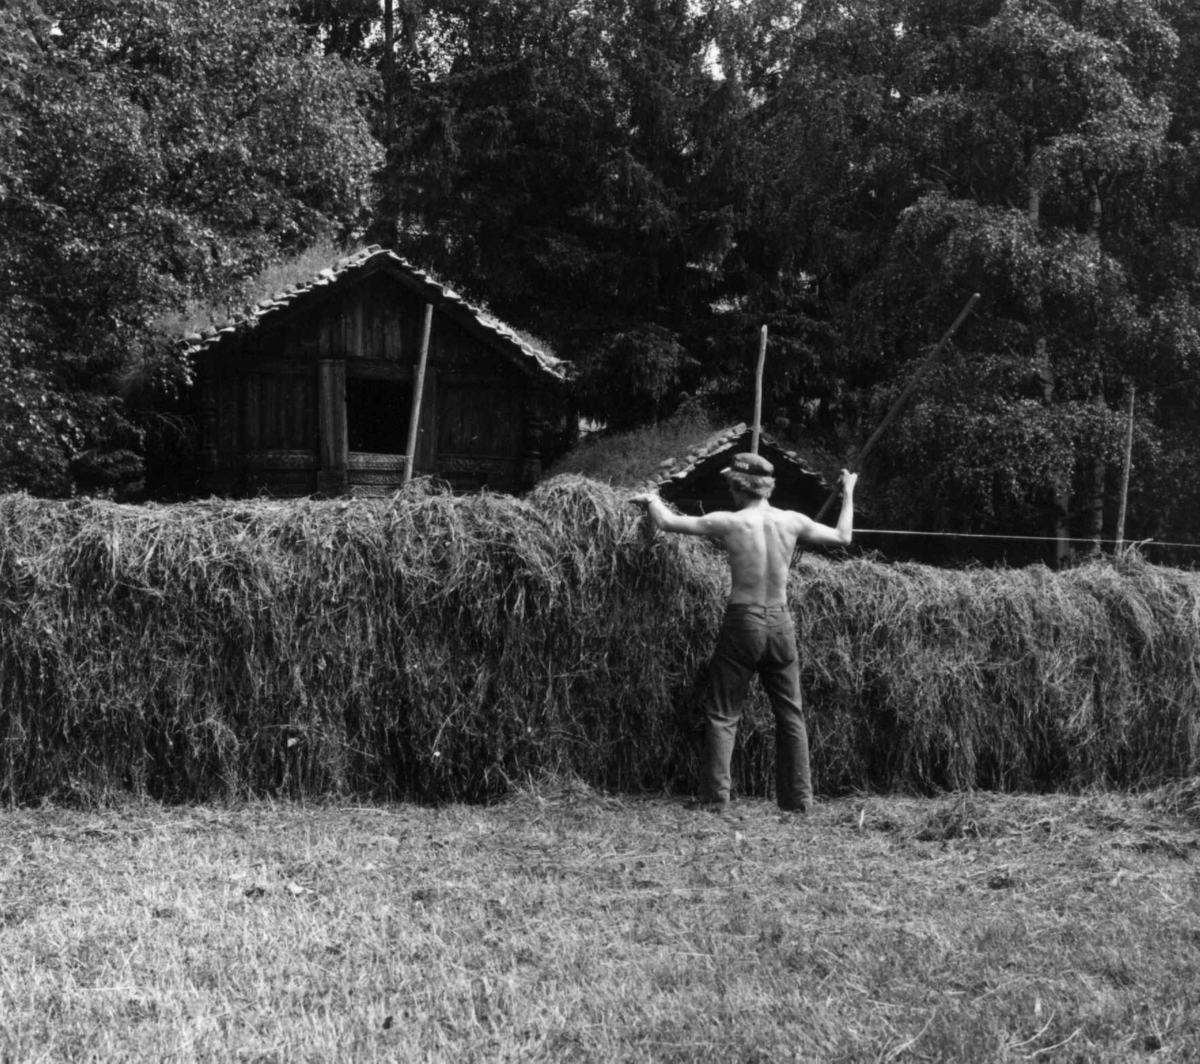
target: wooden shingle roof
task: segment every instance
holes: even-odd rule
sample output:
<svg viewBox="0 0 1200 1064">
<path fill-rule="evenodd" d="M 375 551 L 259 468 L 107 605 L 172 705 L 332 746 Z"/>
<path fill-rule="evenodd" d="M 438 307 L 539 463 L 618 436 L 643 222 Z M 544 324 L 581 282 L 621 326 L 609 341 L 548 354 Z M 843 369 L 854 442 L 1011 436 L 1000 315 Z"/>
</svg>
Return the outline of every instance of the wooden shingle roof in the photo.
<svg viewBox="0 0 1200 1064">
<path fill-rule="evenodd" d="M 236 345 L 263 326 L 276 323 L 340 292 L 375 272 L 386 271 L 440 312 L 529 372 L 562 383 L 569 376 L 570 364 L 522 338 L 512 329 L 486 311 L 467 302 L 462 296 L 393 252 L 374 245 L 344 258 L 305 282 L 290 285 L 285 289 L 259 301 L 245 314 L 237 316 L 221 326 L 211 326 L 200 332 L 189 334 L 179 341 L 179 347 L 185 354 L 200 354 L 228 345 Z"/>
<path fill-rule="evenodd" d="M 660 464 L 659 470 L 639 486 L 644 490 L 657 490 L 669 495 L 682 484 L 725 467 L 733 454 L 750 451 L 753 429 L 743 422 L 716 433 L 680 457 L 666 457 Z M 760 453 L 775 465 L 777 478 L 781 473 L 781 463 L 789 467 L 789 471 L 806 477 L 810 477 L 825 490 L 829 490 L 829 485 L 821 473 L 810 468 L 797 451 L 786 447 L 769 434 L 760 432 Z"/>
</svg>

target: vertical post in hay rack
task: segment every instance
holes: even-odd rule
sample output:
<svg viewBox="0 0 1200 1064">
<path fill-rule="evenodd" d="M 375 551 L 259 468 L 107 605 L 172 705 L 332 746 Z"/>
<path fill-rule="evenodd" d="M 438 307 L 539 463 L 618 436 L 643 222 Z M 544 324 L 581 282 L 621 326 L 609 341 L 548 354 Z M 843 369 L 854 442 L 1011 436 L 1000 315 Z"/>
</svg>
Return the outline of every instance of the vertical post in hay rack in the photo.
<svg viewBox="0 0 1200 1064">
<path fill-rule="evenodd" d="M 432 303 L 426 304 L 422 332 L 418 369 L 413 391 L 405 466 L 402 483 L 406 485 L 411 481 L 414 465 L 420 414 L 431 332 L 433 307 Z"/>
<path fill-rule="evenodd" d="M 1130 382 L 1128 400 L 1125 448 L 1122 470 L 1119 503 L 1117 521 L 1115 551 L 1119 555 L 1124 549 L 1124 538 L 1128 491 L 1131 467 L 1134 421 L 1135 386 Z"/>
<path fill-rule="evenodd" d="M 751 445 L 751 453 L 757 454 L 759 450 L 759 443 L 761 431 L 763 376 L 766 352 L 768 328 L 766 324 L 761 325 L 759 350 L 755 382 L 755 393 L 754 412 Z"/>
</svg>

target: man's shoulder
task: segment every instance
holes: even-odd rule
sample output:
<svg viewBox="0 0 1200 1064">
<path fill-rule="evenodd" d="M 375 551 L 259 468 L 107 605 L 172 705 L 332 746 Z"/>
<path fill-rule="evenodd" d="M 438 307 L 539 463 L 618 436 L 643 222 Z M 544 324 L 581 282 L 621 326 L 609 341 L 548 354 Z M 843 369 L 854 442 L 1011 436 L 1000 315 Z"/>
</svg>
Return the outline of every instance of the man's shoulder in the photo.
<svg viewBox="0 0 1200 1064">
<path fill-rule="evenodd" d="M 703 519 L 715 528 L 728 528 L 740 523 L 743 519 L 739 511 L 717 510 L 703 514 Z"/>
<path fill-rule="evenodd" d="M 809 520 L 804 514 L 798 511 L 786 509 L 774 506 L 770 506 L 767 512 L 772 520 L 782 524 L 795 525 L 801 525 Z"/>
</svg>

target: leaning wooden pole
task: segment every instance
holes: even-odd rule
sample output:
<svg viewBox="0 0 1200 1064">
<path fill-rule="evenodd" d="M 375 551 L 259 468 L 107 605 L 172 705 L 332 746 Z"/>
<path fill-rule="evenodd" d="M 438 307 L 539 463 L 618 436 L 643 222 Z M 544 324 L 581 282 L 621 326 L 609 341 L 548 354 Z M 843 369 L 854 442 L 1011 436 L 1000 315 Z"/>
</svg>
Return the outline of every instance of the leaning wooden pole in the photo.
<svg viewBox="0 0 1200 1064">
<path fill-rule="evenodd" d="M 760 340 L 755 382 L 755 392 L 754 413 L 751 446 L 751 453 L 757 454 L 759 450 L 761 431 L 763 380 L 767 341 L 768 326 L 763 324 L 760 331 Z"/>
<path fill-rule="evenodd" d="M 940 359 L 951 338 L 973 310 L 980 298 L 980 293 L 974 293 L 967 302 L 928 358 L 924 361 L 870 438 L 859 453 L 853 465 L 853 470 L 860 470 L 864 461 L 878 441 L 907 405 L 919 385 L 931 369 Z M 839 489 L 835 489 L 826 500 L 814 519 L 820 521 L 829 510 L 839 495 Z"/>
<path fill-rule="evenodd" d="M 402 483 L 406 485 L 410 482 L 413 474 L 421 408 L 431 331 L 433 308 L 432 304 L 426 304 L 423 325 L 418 367 L 412 399 L 404 475 Z"/>
<path fill-rule="evenodd" d="M 1123 551 L 1128 492 L 1131 468 L 1134 420 L 1135 386 L 1131 383 L 1129 388 L 1125 445 L 1117 520 L 1115 552 L 1119 554 Z"/>
</svg>

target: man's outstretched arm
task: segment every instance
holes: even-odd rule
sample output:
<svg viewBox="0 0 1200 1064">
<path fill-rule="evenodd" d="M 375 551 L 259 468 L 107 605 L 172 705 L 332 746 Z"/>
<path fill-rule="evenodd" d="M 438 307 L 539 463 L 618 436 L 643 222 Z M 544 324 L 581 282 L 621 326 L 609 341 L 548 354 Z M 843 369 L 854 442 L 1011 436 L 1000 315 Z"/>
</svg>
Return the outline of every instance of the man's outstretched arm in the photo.
<svg viewBox="0 0 1200 1064">
<path fill-rule="evenodd" d="M 699 536 L 719 537 L 725 529 L 718 514 L 695 517 L 676 513 L 670 510 L 658 494 L 650 492 L 632 496 L 629 501 L 644 506 L 657 527 L 661 530 Z"/>
<path fill-rule="evenodd" d="M 817 522 L 803 515 L 796 515 L 802 518 L 798 538 L 813 545 L 836 546 L 845 546 L 851 544 L 853 533 L 853 519 L 854 515 L 853 496 L 858 475 L 843 469 L 841 474 L 842 498 L 841 509 L 836 526 L 831 527 Z"/>
</svg>

